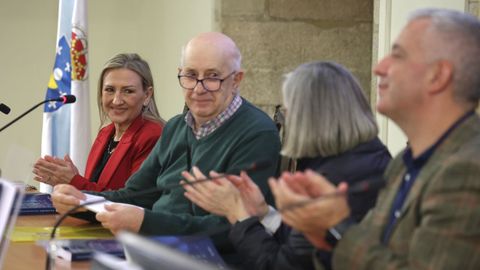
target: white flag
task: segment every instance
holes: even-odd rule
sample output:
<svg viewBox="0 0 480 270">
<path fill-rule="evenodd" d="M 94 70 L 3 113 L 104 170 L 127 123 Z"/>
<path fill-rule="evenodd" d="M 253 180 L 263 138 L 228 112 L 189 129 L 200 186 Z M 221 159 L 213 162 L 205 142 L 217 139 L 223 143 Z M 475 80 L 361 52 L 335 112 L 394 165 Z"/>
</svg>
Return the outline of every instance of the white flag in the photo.
<svg viewBox="0 0 480 270">
<path fill-rule="evenodd" d="M 54 102 L 46 103 L 44 107 L 41 156 L 50 155 L 62 158 L 68 153 L 82 175 L 85 170 L 85 166 L 90 145 L 90 119 L 87 54 L 88 50 L 87 33 L 87 0 L 59 0 L 59 12 L 58 23 L 56 56 L 54 68 L 49 80 L 46 99 L 56 98 L 68 94 L 76 95 L 76 103 L 65 106 L 60 102 Z M 51 192 L 51 186 L 41 183 L 40 192 Z"/>
</svg>

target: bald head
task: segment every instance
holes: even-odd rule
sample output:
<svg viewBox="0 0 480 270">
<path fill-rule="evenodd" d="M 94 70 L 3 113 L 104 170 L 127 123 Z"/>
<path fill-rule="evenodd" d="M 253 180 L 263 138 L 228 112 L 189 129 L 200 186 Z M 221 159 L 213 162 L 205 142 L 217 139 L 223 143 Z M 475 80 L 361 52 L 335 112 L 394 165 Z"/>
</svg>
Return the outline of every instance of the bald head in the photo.
<svg viewBox="0 0 480 270">
<path fill-rule="evenodd" d="M 241 67 L 241 54 L 238 48 L 233 40 L 229 37 L 224 34 L 217 32 L 206 32 L 198 35 L 191 39 L 182 50 L 181 63 L 181 67 L 183 67 L 185 63 L 185 59 L 187 55 L 190 56 L 193 54 L 199 54 L 204 55 L 209 53 L 208 58 L 213 59 L 211 58 L 220 59 L 230 69 L 239 71 Z"/>
<path fill-rule="evenodd" d="M 228 106 L 239 92 L 239 86 L 244 74 L 240 69 L 241 56 L 238 48 L 231 38 L 221 33 L 215 32 L 209 32 L 200 34 L 189 41 L 182 51 L 181 66 L 179 69 L 179 82 L 183 89 L 185 100 L 191 114 L 192 114 L 196 124 L 202 124 L 217 117 L 221 112 L 225 111 Z"/>
</svg>

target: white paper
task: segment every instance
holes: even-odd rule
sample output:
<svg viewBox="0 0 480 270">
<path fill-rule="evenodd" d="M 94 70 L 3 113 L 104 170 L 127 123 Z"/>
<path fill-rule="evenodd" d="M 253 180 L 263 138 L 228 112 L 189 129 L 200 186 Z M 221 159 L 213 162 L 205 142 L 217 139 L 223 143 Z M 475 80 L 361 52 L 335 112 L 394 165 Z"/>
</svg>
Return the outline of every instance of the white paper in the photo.
<svg viewBox="0 0 480 270">
<path fill-rule="evenodd" d="M 85 208 L 93 212 L 97 213 L 105 211 L 104 205 L 107 204 L 111 204 L 112 202 L 108 200 L 101 196 L 93 195 L 89 194 L 85 194 L 86 198 L 85 200 L 81 200 L 81 204 L 87 203 L 95 201 L 100 201 L 97 203 L 90 204 L 85 206 Z"/>
<path fill-rule="evenodd" d="M 108 200 L 101 196 L 93 195 L 84 193 L 87 198 L 85 200 L 81 200 L 81 204 L 89 202 L 100 201 L 97 203 L 90 204 L 85 206 L 85 208 L 93 212 L 97 213 L 101 212 L 106 211 L 104 207 L 106 205 L 115 204 L 113 202 Z M 122 203 L 115 203 L 116 205 L 117 204 L 123 205 L 136 207 L 140 209 L 144 209 L 140 207 L 135 205 L 134 205 Z"/>
</svg>

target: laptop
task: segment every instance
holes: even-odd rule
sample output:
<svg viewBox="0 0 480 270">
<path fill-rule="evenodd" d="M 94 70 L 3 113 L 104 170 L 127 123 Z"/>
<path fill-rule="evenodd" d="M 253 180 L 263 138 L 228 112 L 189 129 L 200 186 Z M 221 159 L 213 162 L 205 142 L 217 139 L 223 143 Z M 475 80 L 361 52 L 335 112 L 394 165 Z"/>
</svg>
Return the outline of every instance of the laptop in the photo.
<svg viewBox="0 0 480 270">
<path fill-rule="evenodd" d="M 188 270 L 193 269 L 200 270 L 227 269 L 226 265 L 213 264 L 205 260 L 201 260 L 160 243 L 152 239 L 140 236 L 140 235 L 124 231 L 119 233 L 117 239 L 124 245 L 125 255 L 128 262 L 138 266 L 142 269 L 147 270 L 161 269 L 178 270 Z"/>
<path fill-rule="evenodd" d="M 1 237 L 0 244 L 0 269 L 2 265 L 4 257 L 6 253 L 10 240 L 9 236 L 12 229 L 16 221 L 20 207 L 24 194 L 24 188 L 7 180 L 3 178 L 0 178 L 0 233 Z"/>
</svg>

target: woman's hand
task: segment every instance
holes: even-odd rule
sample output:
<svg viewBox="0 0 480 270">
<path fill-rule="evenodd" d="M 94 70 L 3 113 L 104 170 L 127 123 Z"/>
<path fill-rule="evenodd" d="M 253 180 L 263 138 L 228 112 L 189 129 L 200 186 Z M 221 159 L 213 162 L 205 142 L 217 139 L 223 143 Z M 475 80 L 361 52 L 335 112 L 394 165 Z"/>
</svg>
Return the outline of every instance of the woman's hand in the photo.
<svg viewBox="0 0 480 270">
<path fill-rule="evenodd" d="M 294 174 L 284 173 L 279 180 L 271 179 L 269 181 L 270 186 L 275 197 L 276 205 L 281 211 L 284 222 L 301 232 L 316 246 L 323 249 L 330 249 L 329 245 L 323 240 L 327 230 L 340 222 L 350 214 L 350 210 L 346 198 L 343 194 L 347 192 L 347 185 L 343 183 L 336 187 L 322 176 L 312 171 L 308 171 L 305 173 L 296 173 Z M 309 201 L 304 205 L 287 209 L 293 205 L 303 203 Z M 322 196 L 328 196 L 323 199 Z"/>
<path fill-rule="evenodd" d="M 62 159 L 56 158 L 48 155 L 43 158 L 38 159 L 34 166 L 33 172 L 35 175 L 34 180 L 48 184 L 54 186 L 60 184 L 68 184 L 77 173 L 78 175 L 78 170 L 68 155 L 67 155 Z"/>
</svg>

